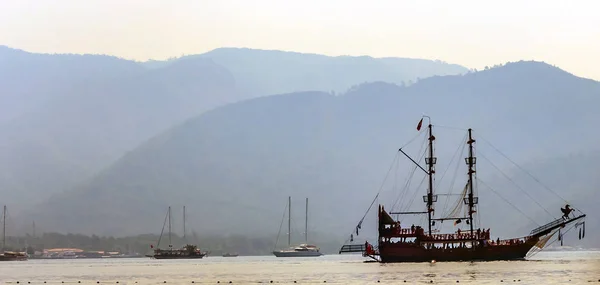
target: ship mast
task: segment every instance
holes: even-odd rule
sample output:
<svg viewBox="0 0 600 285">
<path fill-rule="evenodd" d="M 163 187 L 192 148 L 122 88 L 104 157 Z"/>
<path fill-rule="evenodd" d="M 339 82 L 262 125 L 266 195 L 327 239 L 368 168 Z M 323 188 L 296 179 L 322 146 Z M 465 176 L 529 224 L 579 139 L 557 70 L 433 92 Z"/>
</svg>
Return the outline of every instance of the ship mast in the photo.
<svg viewBox="0 0 600 285">
<path fill-rule="evenodd" d="M 168 210 L 168 222 L 169 238 L 169 249 L 172 250 L 172 246 L 171 231 L 171 208 L 169 205 Z"/>
<path fill-rule="evenodd" d="M 186 241 L 186 208 L 184 204 L 183 209 L 183 237 L 185 243 Z"/>
<path fill-rule="evenodd" d="M 308 198 L 306 198 L 306 208 L 305 213 L 306 211 L 305 224 L 305 243 L 308 244 L 308 239 L 307 235 L 308 227 Z"/>
<path fill-rule="evenodd" d="M 288 199 L 288 247 L 291 246 L 291 196 L 289 196 Z"/>
<path fill-rule="evenodd" d="M 433 204 L 438 197 L 433 195 L 433 176 L 435 172 L 434 167 L 436 160 L 434 156 L 433 142 L 435 138 L 432 133 L 432 126 L 431 121 L 428 126 L 429 134 L 429 154 L 426 159 L 426 163 L 428 167 L 428 180 L 429 184 L 427 196 L 425 197 L 427 205 L 428 213 L 428 232 L 431 237 L 432 231 L 432 216 L 434 209 Z"/>
<path fill-rule="evenodd" d="M 7 210 L 6 205 L 4 205 L 3 210 L 3 233 L 2 248 L 2 252 L 4 252 L 6 243 L 6 214 Z"/>
<path fill-rule="evenodd" d="M 476 159 L 474 156 L 473 145 L 475 141 L 472 137 L 472 129 L 468 129 L 468 139 L 467 143 L 469 146 L 469 157 L 465 159 L 469 169 L 468 171 L 469 179 L 469 192 L 468 197 L 466 203 L 469 207 L 469 215 L 470 233 L 472 238 L 474 233 L 473 224 L 473 215 L 475 212 L 475 206 L 478 202 L 478 198 L 474 197 L 473 178 L 474 173 L 476 172 L 474 168 L 476 163 Z"/>
</svg>

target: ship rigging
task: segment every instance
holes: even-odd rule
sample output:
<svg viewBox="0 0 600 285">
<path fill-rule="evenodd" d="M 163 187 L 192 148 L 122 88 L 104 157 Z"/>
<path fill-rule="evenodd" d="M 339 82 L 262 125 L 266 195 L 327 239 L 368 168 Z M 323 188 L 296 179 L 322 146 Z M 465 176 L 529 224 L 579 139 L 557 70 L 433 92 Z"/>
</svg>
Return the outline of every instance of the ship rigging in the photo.
<svg viewBox="0 0 600 285">
<path fill-rule="evenodd" d="M 585 214 L 576 208 L 572 208 L 560 195 L 545 186 L 543 187 L 566 203 L 565 207 L 561 208 L 562 216 L 548 223 L 534 228 L 527 236 L 508 239 L 492 239 L 490 229 L 483 229 L 475 227 L 479 220 L 479 199 L 475 186 L 481 183 L 522 214 L 531 219 L 492 188 L 477 178 L 475 147 L 476 141 L 472 129 L 468 129 L 464 138 L 468 152 L 465 159 L 467 180 L 460 194 L 436 194 L 435 178 L 437 159 L 435 155 L 435 144 L 436 138 L 433 134 L 433 126 L 429 117 L 424 116 L 416 126 L 420 136 L 424 118 L 429 120 L 426 130 L 426 150 L 423 152 L 425 167 L 421 166 L 422 156 L 414 160 L 402 147 L 397 151 L 404 156 L 414 165 L 410 177 L 418 170 L 422 171 L 425 175 L 421 183 L 427 181 L 427 190 L 423 198 L 425 205 L 424 211 L 393 211 L 398 202 L 405 204 L 406 210 L 416 198 L 405 199 L 405 191 L 395 200 L 391 211 L 387 211 L 384 205 L 378 205 L 377 228 L 378 235 L 376 246 L 368 242 L 357 244 L 346 244 L 340 249 L 340 253 L 359 252 L 380 262 L 414 262 L 445 261 L 496 260 L 519 260 L 534 255 L 549 245 L 548 241 L 558 233 L 557 240 L 563 243 L 563 235 L 574 227 L 579 229 L 579 239 L 585 238 Z M 401 217 L 418 215 L 427 218 L 425 226 L 421 224 L 408 226 L 401 224 Z M 370 205 L 367 211 L 350 236 L 349 241 L 354 242 L 354 235 L 358 236 L 365 218 L 380 196 L 381 188 Z M 460 226 L 456 231 L 445 233 L 433 228 L 437 222 L 443 223 L 445 221 L 453 221 L 453 227 Z M 436 215 L 435 206 L 440 196 L 448 196 L 441 214 Z M 503 154 L 496 148 L 492 146 L 498 152 L 525 173 L 542 185 L 538 180 Z M 446 212 L 447 204 L 452 196 L 459 196 L 454 206 Z M 551 216 L 549 212 L 527 193 L 517 186 L 522 192 Z M 460 225 L 464 222 L 469 226 L 466 230 L 461 230 Z M 495 169 L 502 171 L 481 154 Z M 408 179 L 406 186 L 410 183 Z"/>
</svg>

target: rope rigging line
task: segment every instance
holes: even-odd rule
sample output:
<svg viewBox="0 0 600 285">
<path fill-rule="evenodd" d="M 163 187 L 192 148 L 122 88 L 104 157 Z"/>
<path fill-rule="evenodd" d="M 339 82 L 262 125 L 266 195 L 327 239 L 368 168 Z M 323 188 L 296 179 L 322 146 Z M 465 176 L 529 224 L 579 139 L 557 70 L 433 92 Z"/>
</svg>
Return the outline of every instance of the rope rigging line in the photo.
<svg viewBox="0 0 600 285">
<path fill-rule="evenodd" d="M 400 159 L 396 160 L 394 174 L 394 182 L 392 188 L 393 192 L 394 191 L 397 189 L 397 185 L 398 177 L 399 160 Z M 408 181 L 408 178 L 407 179 Z"/>
<path fill-rule="evenodd" d="M 525 191 L 515 182 L 506 174 L 502 171 L 493 163 L 485 156 L 480 152 L 478 155 L 483 158 L 488 162 L 499 172 L 507 179 L 516 186 L 516 188 L 522 192 L 528 197 L 542 209 L 552 217 L 555 218 L 553 214 L 551 213 Z"/>
<path fill-rule="evenodd" d="M 352 232 L 352 233 L 361 227 L 362 224 L 364 220 L 370 211 L 372 207 L 377 200 L 381 192 L 396 161 L 399 157 L 399 152 L 401 151 L 397 151 L 393 161 L 388 170 L 377 193 L 363 216 L 360 220 L 358 224 Z M 401 149 L 413 142 L 415 140 L 425 132 L 420 132 L 416 135 L 410 140 L 407 143 L 400 147 L 400 149 Z M 353 235 L 351 233 L 350 237 L 345 241 L 351 240 Z"/>
<path fill-rule="evenodd" d="M 481 217 L 484 215 L 479 215 L 481 214 L 475 216 L 476 223 L 478 226 L 479 228 L 481 221 Z M 479 181 L 475 175 L 475 181 L 471 181 L 470 183 L 475 183 L 474 186 L 475 186 L 474 189 L 479 189 L 478 182 Z M 481 213 L 477 204 L 476 206 L 475 204 L 476 210 L 479 213 Z M 475 167 L 476 169 L 476 166 Z"/>
<path fill-rule="evenodd" d="M 396 161 L 399 157 L 399 151 L 397 151 L 393 161 L 392 162 L 382 182 L 376 195 L 369 206 L 367 210 L 363 216 L 360 220 L 358 224 L 352 232 L 353 233 L 359 228 L 361 227 L 362 223 L 366 217 L 372 207 L 377 200 L 381 192 L 394 165 Z M 349 238 L 344 242 L 347 242 L 353 238 Z M 350 236 L 353 237 L 352 233 Z"/>
<path fill-rule="evenodd" d="M 403 211 L 407 211 L 414 202 L 419 191 L 415 191 L 409 203 L 408 203 L 403 207 L 400 208 L 402 212 Z M 421 187 L 425 181 L 426 180 L 426 176 L 424 176 L 421 181 L 417 187 L 417 189 Z"/>
<path fill-rule="evenodd" d="M 512 160 L 506 155 L 497 148 L 490 142 L 481 136 L 480 138 L 501 155 L 519 169 L 524 172 L 543 187 L 550 192 L 555 195 L 566 203 L 569 202 L 561 196 L 543 183 L 529 172 Z"/>
<path fill-rule="evenodd" d="M 399 148 L 401 149 L 405 147 L 410 144 L 420 136 L 424 134 L 425 133 L 424 131 L 420 131 L 418 134 L 406 143 Z M 424 137 L 427 138 L 427 136 Z"/>
<path fill-rule="evenodd" d="M 168 212 L 165 216 L 165 218 L 162 229 L 161 228 L 161 232 L 157 243 L 157 249 L 161 248 L 160 247 L 160 243 L 164 232 L 164 229 L 167 223 L 167 218 L 169 217 L 169 213 Z"/>
<path fill-rule="evenodd" d="M 475 195 L 478 189 L 477 178 L 477 166 L 475 163 L 473 166 L 475 173 L 473 173 L 473 180 L 475 181 L 469 181 L 467 182 L 472 184 L 468 187 L 473 186 L 473 194 Z M 480 223 L 481 213 L 479 210 L 479 204 L 476 204 L 473 206 L 475 211 L 480 214 L 475 215 L 473 219 L 474 221 L 474 226 L 480 227 Z M 473 147 L 473 156 L 477 156 L 474 154 L 479 154 L 477 145 L 476 145 L 474 146 Z M 465 209 L 465 213 L 468 213 L 469 209 Z"/>
<path fill-rule="evenodd" d="M 412 180 L 414 176 L 415 171 L 416 171 L 418 166 L 417 165 L 413 165 L 411 173 L 407 176 L 407 179 L 405 185 L 403 189 L 395 200 L 393 204 L 391 210 L 395 209 L 399 201 L 403 201 L 404 197 L 408 191 L 412 182 Z M 425 152 L 423 150 L 427 137 L 424 137 L 420 148 L 418 153 L 422 153 L 417 161 L 418 162 L 420 162 L 423 158 L 425 156 Z M 400 205 L 400 208 L 402 208 L 402 205 Z M 399 164 L 399 159 L 398 162 Z"/>
<path fill-rule="evenodd" d="M 411 184 L 412 184 L 413 175 L 417 168 L 416 164 L 415 166 L 412 167 L 411 173 L 407 176 L 406 180 L 402 189 L 398 194 L 392 205 L 391 210 L 394 211 L 399 201 L 402 201 Z"/>
<path fill-rule="evenodd" d="M 277 239 L 276 237 L 276 242 L 273 249 L 274 250 L 276 249 L 280 235 L 280 233 L 285 217 L 286 211 L 288 208 L 288 203 L 286 203 L 286 208 L 285 206 L 284 211 L 282 217 L 282 218 L 278 232 Z M 290 234 L 292 233 L 287 233 Z"/>
<path fill-rule="evenodd" d="M 404 197 L 410 188 L 410 186 L 412 183 L 413 175 L 417 168 L 417 166 L 414 166 L 412 172 L 411 170 L 411 174 L 407 177 L 407 180 L 403 189 L 395 200 L 393 204 L 391 209 L 392 211 L 396 209 L 396 207 L 400 201 L 404 201 Z M 401 203 L 400 208 L 402 208 L 402 204 Z"/>
<path fill-rule="evenodd" d="M 455 170 L 454 176 L 451 184 L 450 187 L 449 193 L 452 194 L 453 194 L 454 184 L 455 186 L 457 174 L 459 167 L 460 160 L 457 160 L 457 164 Z M 447 199 L 442 212 L 445 212 L 447 208 L 449 200 L 450 199 Z M 458 194 L 462 196 L 461 197 L 458 202 L 458 203 L 462 204 L 462 199 L 464 198 L 464 194 Z M 460 156 L 462 157 L 462 156 L 464 152 L 465 148 L 462 148 Z"/>
<path fill-rule="evenodd" d="M 458 218 L 458 216 L 457 216 L 463 209 L 464 204 L 463 202 L 464 196 L 465 198 L 467 193 L 468 187 L 468 182 L 467 184 L 463 189 L 463 191 L 461 195 L 460 193 L 461 199 L 460 197 L 454 207 L 448 214 L 444 215 L 445 218 Z"/>
<path fill-rule="evenodd" d="M 465 131 L 469 130 L 467 128 L 463 128 L 450 126 L 438 125 L 437 124 L 433 126 L 436 126 L 434 127 L 449 129 L 456 130 Z"/>
<path fill-rule="evenodd" d="M 447 171 L 450 167 L 452 163 L 457 156 L 458 151 L 461 150 L 460 152 L 460 156 L 462 156 L 465 148 L 463 144 L 459 144 L 459 146 L 453 155 L 450 162 L 448 166 L 445 170 L 440 180 L 443 179 Z M 450 184 L 450 188 L 448 192 L 449 194 L 453 194 L 453 189 L 455 184 L 458 171 L 459 167 L 460 160 L 459 158 L 456 162 L 455 170 L 454 171 L 454 175 Z M 442 209 L 441 213 L 443 214 L 446 210 L 450 199 L 446 199 L 446 200 Z M 462 141 L 466 141 L 467 135 L 466 133 L 465 136 L 460 140 Z"/>
<path fill-rule="evenodd" d="M 454 161 L 459 150 L 464 149 L 464 145 L 462 143 L 458 145 L 458 146 L 450 160 L 447 167 L 444 170 L 440 178 L 437 182 L 436 189 L 441 183 L 441 182 L 445 176 L 445 175 L 450 167 Z M 466 141 L 466 134 L 461 140 L 461 142 Z"/>
<path fill-rule="evenodd" d="M 476 178 L 477 181 L 487 187 L 494 193 L 499 197 L 505 201 L 507 203 L 514 208 L 524 216 L 534 223 L 538 226 L 540 225 L 534 220 L 521 211 L 520 209 L 511 203 L 505 198 L 496 191 L 490 186 L 488 185 L 480 179 L 478 178 Z"/>
<path fill-rule="evenodd" d="M 422 179 L 418 186 L 416 187 L 415 194 L 413 194 L 413 198 L 406 204 L 405 205 L 401 204 L 400 207 L 401 211 L 404 211 L 408 210 L 414 201 L 415 198 L 417 193 L 418 193 L 418 189 L 422 186 L 424 181 L 427 176 L 425 174 Z M 423 159 L 427 152 L 427 150 L 425 149 L 419 158 L 418 162 L 419 161 L 423 160 Z M 408 189 L 410 188 L 406 188 L 408 193 Z M 411 186 L 409 185 L 406 186 L 409 187 Z"/>
<path fill-rule="evenodd" d="M 577 225 L 571 225 L 567 230 L 563 232 L 558 236 L 549 244 L 538 250 L 530 255 L 526 256 L 529 258 L 534 256 L 540 252 L 544 250 L 544 248 L 551 246 L 553 244 L 561 239 L 563 239 L 562 236 L 563 236 L 576 226 Z M 561 231 L 563 231 L 562 229 Z"/>
<path fill-rule="evenodd" d="M 540 239 L 539 240 L 530 250 L 526 255 L 527 258 L 530 258 L 543 250 L 543 249 L 550 240 L 559 230 L 558 228 L 550 233 L 545 237 Z M 542 244 L 540 248 L 539 244 L 542 243 Z M 549 243 L 552 244 L 553 242 Z"/>
</svg>

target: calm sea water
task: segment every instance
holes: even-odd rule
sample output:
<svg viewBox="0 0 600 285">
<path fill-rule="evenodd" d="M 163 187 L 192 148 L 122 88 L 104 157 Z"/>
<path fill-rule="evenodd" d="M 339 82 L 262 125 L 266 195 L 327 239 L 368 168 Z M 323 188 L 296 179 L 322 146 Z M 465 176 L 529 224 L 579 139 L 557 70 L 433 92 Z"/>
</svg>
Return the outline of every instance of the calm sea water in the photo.
<svg viewBox="0 0 600 285">
<path fill-rule="evenodd" d="M 432 284 L 455 284 L 459 283 L 476 284 L 600 284 L 600 252 L 543 252 L 526 261 L 426 263 L 392 264 L 366 263 L 363 257 L 355 255 L 328 255 L 316 258 L 278 258 L 269 256 L 259 257 L 210 257 L 199 260 L 155 260 L 143 258 L 131 259 L 32 260 L 21 262 L 0 262 L 0 282 L 12 284 L 44 284 L 97 284 L 140 284 L 193 284 L 215 284 L 219 283 L 246 284 L 272 283 L 285 284 L 324 284 Z"/>
</svg>

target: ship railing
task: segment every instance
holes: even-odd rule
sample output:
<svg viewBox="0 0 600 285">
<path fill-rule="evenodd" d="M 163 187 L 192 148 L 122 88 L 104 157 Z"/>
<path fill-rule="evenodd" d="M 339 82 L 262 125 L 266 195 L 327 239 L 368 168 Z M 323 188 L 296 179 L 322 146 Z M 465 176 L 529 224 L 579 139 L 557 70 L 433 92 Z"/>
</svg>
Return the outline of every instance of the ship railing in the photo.
<svg viewBox="0 0 600 285">
<path fill-rule="evenodd" d="M 536 235 L 545 231 L 552 228 L 556 227 L 560 225 L 566 221 L 564 218 L 559 218 L 547 224 L 541 226 L 532 230 L 530 233 L 530 235 Z"/>
<path fill-rule="evenodd" d="M 474 233 L 471 235 L 470 233 L 450 234 L 435 234 L 430 237 L 429 236 L 425 237 L 426 240 L 431 241 L 441 241 L 462 240 L 468 240 L 489 239 L 490 237 L 489 233 L 485 232 L 481 232 L 480 234 Z"/>
<path fill-rule="evenodd" d="M 366 251 L 366 245 L 364 244 L 347 244 L 342 246 L 339 252 L 339 254 L 344 253 L 352 253 L 361 252 L 361 253 Z"/>
<path fill-rule="evenodd" d="M 418 229 L 393 227 L 394 228 L 390 228 L 382 229 L 381 232 L 382 234 L 387 235 L 417 235 L 418 231 L 416 230 Z"/>
<path fill-rule="evenodd" d="M 493 240 L 491 241 L 491 245 L 514 245 L 523 244 L 531 237 L 529 236 L 525 237 L 517 238 L 510 239 L 500 240 Z"/>
</svg>

